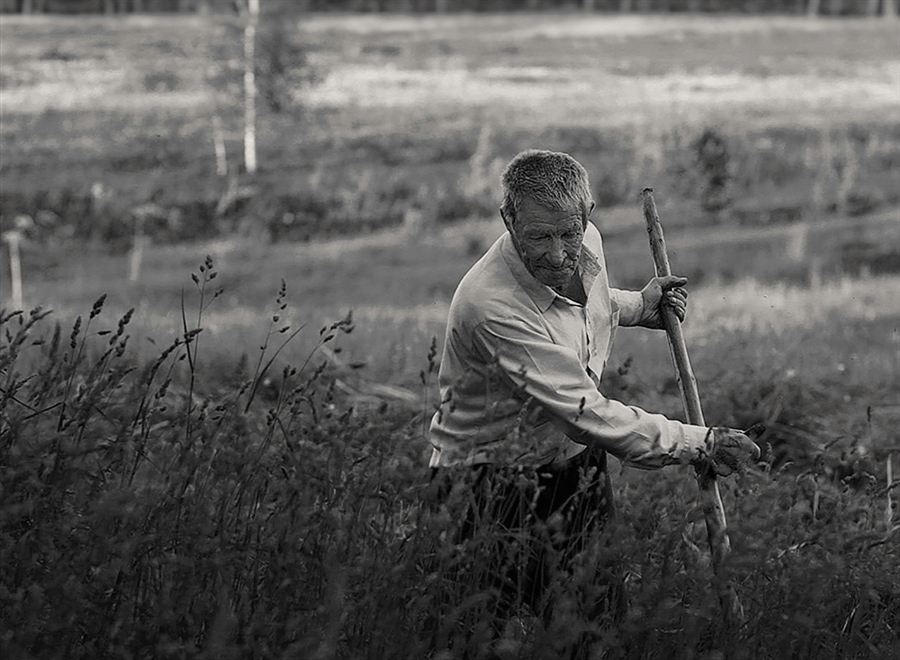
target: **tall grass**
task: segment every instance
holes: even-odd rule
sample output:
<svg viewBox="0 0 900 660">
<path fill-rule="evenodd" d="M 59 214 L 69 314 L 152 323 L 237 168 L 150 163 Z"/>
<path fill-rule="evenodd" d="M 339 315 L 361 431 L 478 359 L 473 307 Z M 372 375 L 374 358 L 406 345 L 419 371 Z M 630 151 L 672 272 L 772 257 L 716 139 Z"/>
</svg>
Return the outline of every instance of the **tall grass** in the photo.
<svg viewBox="0 0 900 660">
<path fill-rule="evenodd" d="M 462 658 L 512 648 L 491 623 L 492 593 L 481 579 L 499 530 L 487 529 L 468 542 L 455 543 L 450 532 L 468 504 L 464 487 L 437 500 L 425 468 L 424 415 L 386 404 L 355 405 L 337 388 L 338 367 L 315 351 L 263 386 L 276 361 L 270 361 L 295 329 L 284 329 L 286 290 L 279 287 L 257 360 L 236 360 L 230 370 L 207 363 L 203 327 L 216 270 L 208 259 L 193 275 L 195 286 L 182 305 L 183 330 L 153 359 L 136 362 L 129 348 L 130 314 L 106 321 L 103 297 L 68 329 L 53 324 L 47 311 L 1 313 L 5 342 L 0 351 L 0 461 L 3 495 L 0 511 L 0 636 L 6 657 Z M 815 444 L 789 466 L 777 452 L 758 471 L 723 484 L 735 548 L 729 569 L 747 613 L 746 627 L 736 633 L 720 628 L 716 601 L 695 525 L 694 489 L 688 471 L 614 475 L 620 494 L 620 519 L 576 558 L 553 615 L 519 657 L 545 658 L 590 634 L 593 657 L 886 658 L 896 653 L 900 609 L 897 528 L 885 528 L 883 510 L 887 488 L 882 469 L 891 433 L 854 428 L 831 447 Z M 741 378 L 719 379 L 708 397 L 712 410 L 767 397 L 765 366 L 736 348 L 756 339 L 752 334 L 710 341 L 704 352 L 727 359 Z M 626 574 L 631 608 L 622 622 L 586 618 L 576 596 L 597 593 L 586 567 L 606 566 Z M 800 372 L 780 401 L 797 420 L 816 411 L 802 392 L 819 382 L 818 374 Z M 354 328 L 349 317 L 320 328 L 316 346 L 332 346 Z M 436 367 L 433 350 L 422 375 L 425 388 Z"/>
</svg>

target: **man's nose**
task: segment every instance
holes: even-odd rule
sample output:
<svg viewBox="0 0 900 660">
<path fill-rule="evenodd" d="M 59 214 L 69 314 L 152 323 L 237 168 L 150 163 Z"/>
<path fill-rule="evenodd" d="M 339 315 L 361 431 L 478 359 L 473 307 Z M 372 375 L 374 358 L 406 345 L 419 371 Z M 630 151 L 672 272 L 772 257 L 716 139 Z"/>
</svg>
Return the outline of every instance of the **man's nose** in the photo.
<svg viewBox="0 0 900 660">
<path fill-rule="evenodd" d="M 565 252 L 562 240 L 558 238 L 554 238 L 548 251 L 547 256 L 550 263 L 555 267 L 561 266 L 565 260 Z"/>
</svg>

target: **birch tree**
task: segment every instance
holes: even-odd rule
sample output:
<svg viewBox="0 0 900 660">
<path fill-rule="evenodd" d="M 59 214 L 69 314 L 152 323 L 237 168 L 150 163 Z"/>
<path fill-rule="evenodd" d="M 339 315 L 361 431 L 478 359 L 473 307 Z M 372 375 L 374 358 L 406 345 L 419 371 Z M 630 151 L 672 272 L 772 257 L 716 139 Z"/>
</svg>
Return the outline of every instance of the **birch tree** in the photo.
<svg viewBox="0 0 900 660">
<path fill-rule="evenodd" d="M 250 174 L 255 174 L 257 167 L 256 134 L 256 106 L 255 57 L 255 42 L 259 16 L 259 0 L 248 0 L 248 12 L 244 35 L 244 57 L 245 61 L 244 80 L 244 94 L 245 98 L 244 111 L 244 149 L 245 171 Z"/>
</svg>

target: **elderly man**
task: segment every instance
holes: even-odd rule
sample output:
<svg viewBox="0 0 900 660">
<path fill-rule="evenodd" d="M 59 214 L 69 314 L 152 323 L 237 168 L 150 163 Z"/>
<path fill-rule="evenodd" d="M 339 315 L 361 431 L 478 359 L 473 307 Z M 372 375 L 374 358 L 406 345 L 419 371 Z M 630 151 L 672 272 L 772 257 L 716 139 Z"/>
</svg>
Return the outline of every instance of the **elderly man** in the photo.
<svg viewBox="0 0 900 660">
<path fill-rule="evenodd" d="M 441 404 L 431 423 L 432 472 L 447 483 L 470 475 L 475 486 L 472 509 L 460 526 L 459 539 L 472 538 L 477 526 L 489 523 L 511 537 L 531 536 L 526 557 L 495 565 L 489 585 L 498 596 L 496 612 L 503 619 L 525 611 L 541 616 L 547 614 L 549 577 L 568 563 L 613 513 L 613 500 L 607 468 L 607 453 L 630 465 L 651 469 L 678 464 L 710 464 L 722 475 L 760 456 L 757 446 L 739 430 L 691 426 L 602 396 L 598 388 L 618 325 L 662 328 L 660 306 L 667 303 L 683 320 L 686 307 L 685 278 L 653 278 L 642 291 L 617 290 L 609 287 L 600 233 L 588 220 L 593 207 L 587 172 L 574 158 L 562 153 L 532 150 L 516 155 L 502 175 L 503 200 L 500 212 L 507 230 L 461 280 L 451 304 L 440 371 Z M 538 526 L 553 521 L 552 543 L 540 545 Z"/>
</svg>

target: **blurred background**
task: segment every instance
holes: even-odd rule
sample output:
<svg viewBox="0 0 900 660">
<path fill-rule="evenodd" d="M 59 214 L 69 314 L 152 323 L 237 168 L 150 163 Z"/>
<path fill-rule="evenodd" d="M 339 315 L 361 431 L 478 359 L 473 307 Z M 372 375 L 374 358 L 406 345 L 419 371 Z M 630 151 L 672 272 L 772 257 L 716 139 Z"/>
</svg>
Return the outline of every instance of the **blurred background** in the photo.
<svg viewBox="0 0 900 660">
<path fill-rule="evenodd" d="M 675 270 L 692 278 L 694 309 L 687 331 L 695 343 L 724 328 L 812 327 L 829 313 L 900 314 L 900 30 L 896 2 L 879 0 L 354 0 L 345 2 L 254 0 L 4 0 L 0 5 L 0 220 L 3 230 L 2 298 L 5 306 L 51 308 L 62 323 L 84 313 L 103 292 L 116 314 L 134 307 L 132 351 L 152 356 L 155 343 L 181 330 L 183 301 L 196 293 L 189 274 L 210 254 L 222 293 L 204 314 L 210 362 L 256 350 L 283 279 L 291 323 L 317 326 L 353 314 L 358 329 L 343 346 L 345 362 L 367 366 L 372 380 L 415 383 L 433 338 L 441 345 L 446 309 L 459 278 L 500 233 L 498 175 L 512 155 L 531 147 L 568 151 L 588 167 L 598 208 L 592 218 L 605 234 L 611 278 L 617 286 L 638 287 L 653 273 L 639 206 L 641 188 L 654 187 Z M 300 335 L 283 356 L 296 362 L 316 340 L 315 331 L 307 342 Z M 885 348 L 890 364 L 897 365 L 896 321 Z"/>
</svg>

